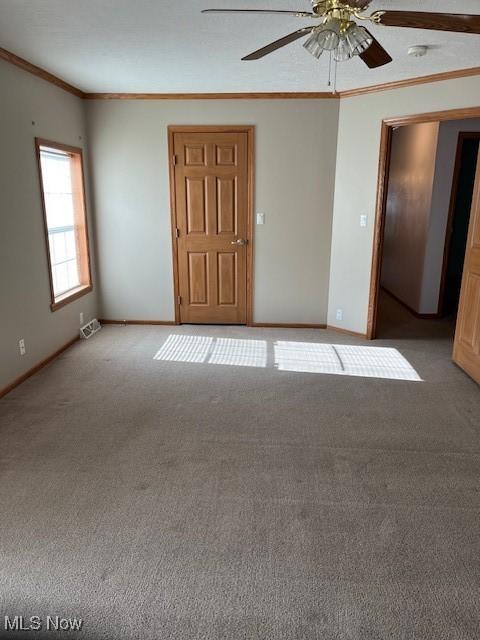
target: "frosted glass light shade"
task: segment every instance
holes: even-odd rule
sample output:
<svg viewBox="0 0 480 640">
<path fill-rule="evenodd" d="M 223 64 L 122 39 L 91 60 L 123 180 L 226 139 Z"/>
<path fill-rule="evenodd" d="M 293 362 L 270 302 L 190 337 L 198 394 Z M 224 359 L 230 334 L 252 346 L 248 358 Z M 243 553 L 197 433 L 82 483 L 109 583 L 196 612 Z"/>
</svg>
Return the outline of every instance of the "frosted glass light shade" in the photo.
<svg viewBox="0 0 480 640">
<path fill-rule="evenodd" d="M 373 41 L 372 37 L 365 28 L 355 24 L 347 29 L 345 36 L 346 43 L 350 49 L 352 55 L 358 55 L 370 47 Z"/>
<path fill-rule="evenodd" d="M 340 41 L 340 37 L 337 31 L 330 28 L 327 26 L 319 32 L 318 36 L 318 40 L 319 44 L 323 49 L 328 51 L 333 50 L 337 47 Z"/>
<path fill-rule="evenodd" d="M 335 61 L 340 62 L 348 60 L 352 58 L 354 54 L 353 54 L 351 49 L 344 36 L 340 40 L 338 47 L 334 50 L 334 57 L 333 55 Z"/>
<path fill-rule="evenodd" d="M 333 18 L 314 30 L 303 46 L 308 51 L 318 59 L 324 51 L 331 51 L 336 49 L 340 42 L 340 28 L 338 20 Z"/>
<path fill-rule="evenodd" d="M 306 50 L 318 59 L 322 55 L 323 51 L 323 47 L 319 44 L 318 39 L 318 32 L 313 32 L 303 45 Z"/>
</svg>

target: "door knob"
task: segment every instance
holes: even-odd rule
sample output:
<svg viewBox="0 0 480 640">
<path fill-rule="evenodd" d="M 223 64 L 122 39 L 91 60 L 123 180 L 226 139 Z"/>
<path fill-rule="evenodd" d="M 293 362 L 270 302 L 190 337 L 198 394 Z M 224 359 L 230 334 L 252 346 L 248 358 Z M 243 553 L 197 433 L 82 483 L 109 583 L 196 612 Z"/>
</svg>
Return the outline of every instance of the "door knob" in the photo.
<svg viewBox="0 0 480 640">
<path fill-rule="evenodd" d="M 245 239 L 238 239 L 230 242 L 232 243 L 230 244 L 234 245 L 238 245 L 242 246 L 247 244 L 247 240 Z"/>
</svg>

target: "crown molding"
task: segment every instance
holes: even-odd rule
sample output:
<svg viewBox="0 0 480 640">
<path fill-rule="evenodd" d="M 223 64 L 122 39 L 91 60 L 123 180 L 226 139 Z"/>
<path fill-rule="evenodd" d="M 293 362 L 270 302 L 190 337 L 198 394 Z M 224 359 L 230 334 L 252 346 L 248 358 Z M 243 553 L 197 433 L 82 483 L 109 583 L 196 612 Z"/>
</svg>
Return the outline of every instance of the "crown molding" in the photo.
<svg viewBox="0 0 480 640">
<path fill-rule="evenodd" d="M 47 71 L 14 54 L 6 49 L 0 48 L 0 59 L 1 59 L 24 70 L 80 98 L 84 98 L 84 92 Z"/>
<path fill-rule="evenodd" d="M 268 100 L 277 99 L 339 99 L 339 93 L 322 92 L 239 92 L 237 93 L 86 93 L 83 97 L 88 100 L 259 100 L 264 99 Z"/>
<path fill-rule="evenodd" d="M 51 73 L 5 49 L 0 48 L 0 59 L 18 67 L 82 99 L 91 100 L 257 100 L 314 99 L 323 100 L 342 99 L 418 85 L 460 78 L 480 75 L 480 66 L 435 74 L 342 91 L 336 93 L 324 92 L 249 92 L 227 93 L 86 93 Z"/>
<path fill-rule="evenodd" d="M 413 86 L 421 84 L 425 84 L 465 77 L 480 75 L 480 67 L 477 66 L 472 68 L 456 70 L 423 76 L 381 84 L 354 89 L 341 91 L 339 93 L 340 98 L 345 98 L 391 90 Z"/>
<path fill-rule="evenodd" d="M 471 68 L 439 73 L 396 81 L 332 93 L 328 92 L 282 92 L 248 93 L 85 93 L 83 97 L 88 100 L 188 100 L 251 99 L 343 99 L 363 95 L 408 87 L 422 84 L 426 84 L 465 77 L 480 75 L 480 67 Z"/>
</svg>

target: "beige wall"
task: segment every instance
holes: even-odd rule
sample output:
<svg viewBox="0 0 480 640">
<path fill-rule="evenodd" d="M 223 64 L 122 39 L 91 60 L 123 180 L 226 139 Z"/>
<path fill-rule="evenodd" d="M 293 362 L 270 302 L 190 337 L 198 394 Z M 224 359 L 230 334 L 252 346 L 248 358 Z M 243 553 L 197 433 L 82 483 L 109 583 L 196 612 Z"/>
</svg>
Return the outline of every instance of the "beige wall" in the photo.
<svg viewBox="0 0 480 640">
<path fill-rule="evenodd" d="M 362 333 L 366 332 L 372 254 L 375 204 L 377 185 L 381 122 L 383 118 L 476 106 L 480 105 L 480 76 L 477 76 L 364 95 L 341 100 L 340 106 L 331 258 L 328 319 L 330 324 Z M 362 213 L 369 215 L 366 229 L 359 226 L 359 217 Z M 343 321 L 336 320 L 335 315 L 338 308 L 343 309 Z"/>
<path fill-rule="evenodd" d="M 34 144 L 35 136 L 82 147 L 85 141 L 85 127 L 84 108 L 81 100 L 7 63 L 0 61 L 0 135 L 1 143 L 0 166 L 0 369 L 0 389 L 5 386 L 59 348 L 79 332 L 79 312 L 84 311 L 85 321 L 96 314 L 96 290 L 55 312 L 50 312 L 50 292 L 42 213 Z M 18 340 L 25 338 L 27 354 L 19 356 Z"/>
<path fill-rule="evenodd" d="M 255 196 L 254 211 L 266 213 L 265 226 L 255 226 L 254 247 L 254 321 L 284 323 L 326 323 L 338 110 L 337 100 L 119 101 L 95 101 L 87 103 L 91 158 L 95 178 L 93 187 L 95 204 L 102 308 L 101 317 L 115 319 L 170 320 L 174 318 L 167 141 L 167 126 L 171 124 L 236 124 L 255 125 Z"/>
<path fill-rule="evenodd" d="M 392 140 L 387 199 L 385 213 L 385 225 L 381 285 L 418 313 L 431 311 L 422 308 L 422 286 L 430 219 L 439 126 L 438 122 L 399 127 L 392 133 Z"/>
</svg>

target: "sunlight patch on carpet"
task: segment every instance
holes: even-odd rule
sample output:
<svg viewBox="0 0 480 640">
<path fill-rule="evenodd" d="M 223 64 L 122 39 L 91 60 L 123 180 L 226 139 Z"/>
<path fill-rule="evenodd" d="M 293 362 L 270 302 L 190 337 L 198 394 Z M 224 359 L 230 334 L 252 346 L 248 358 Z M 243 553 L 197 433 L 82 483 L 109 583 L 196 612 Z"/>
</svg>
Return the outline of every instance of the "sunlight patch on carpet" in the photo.
<svg viewBox="0 0 480 640">
<path fill-rule="evenodd" d="M 416 381 L 421 381 L 420 376 L 405 358 L 395 348 L 377 347 L 367 347 L 351 345 L 337 345 L 331 344 L 279 341 L 274 344 L 275 360 L 275 365 L 279 370 L 367 377 Z"/>
<path fill-rule="evenodd" d="M 263 368 L 269 366 L 280 371 L 352 376 L 413 381 L 421 381 L 420 376 L 403 355 L 395 348 L 305 342 L 256 340 L 183 335 L 171 334 L 154 356 L 155 360 L 164 361 Z"/>
</svg>

